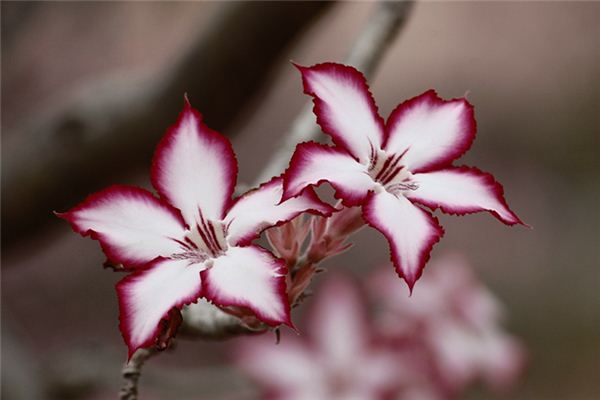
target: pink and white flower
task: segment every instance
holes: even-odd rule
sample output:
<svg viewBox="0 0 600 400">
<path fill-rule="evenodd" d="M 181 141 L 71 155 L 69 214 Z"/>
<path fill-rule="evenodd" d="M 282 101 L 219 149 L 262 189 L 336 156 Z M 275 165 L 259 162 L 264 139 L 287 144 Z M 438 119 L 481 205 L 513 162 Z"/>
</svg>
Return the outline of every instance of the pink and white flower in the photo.
<svg viewBox="0 0 600 400">
<path fill-rule="evenodd" d="M 460 398 L 472 385 L 481 379 L 491 390 L 509 390 L 520 376 L 524 365 L 524 349 L 518 340 L 505 331 L 501 325 L 503 315 L 501 303 L 477 280 L 462 257 L 448 256 L 434 261 L 431 273 L 425 276 L 412 297 L 407 296 L 406 289 L 389 268 L 381 269 L 365 281 L 369 298 L 340 276 L 329 277 L 319 289 L 310 310 L 304 336 L 284 335 L 278 345 L 272 337 L 261 336 L 243 339 L 235 352 L 236 363 L 270 395 L 266 398 L 285 399 L 382 399 L 447 400 Z"/>
<path fill-rule="evenodd" d="M 304 92 L 314 97 L 314 111 L 323 132 L 331 136 L 335 147 L 309 142 L 298 145 L 284 177 L 284 200 L 298 196 L 309 186 L 327 182 L 336 190 L 336 196 L 347 206 L 362 206 L 363 216 L 367 223 L 384 234 L 390 245 L 392 260 L 397 272 L 411 288 L 420 276 L 433 246 L 444 233 L 436 218 L 415 203 L 448 213 L 460 215 L 487 210 L 506 225 L 522 224 L 521 220 L 509 209 L 503 197 L 503 189 L 490 174 L 471 167 L 455 167 L 450 164 L 470 148 L 475 136 L 476 127 L 473 108 L 465 99 L 443 100 L 432 89 L 397 106 L 386 122 L 382 119 L 363 75 L 352 67 L 331 63 L 326 63 L 308 67 L 298 66 L 303 78 Z"/>
<path fill-rule="evenodd" d="M 369 281 L 369 289 L 380 310 L 377 320 L 378 330 L 383 333 L 392 347 L 408 346 L 426 356 L 440 391 L 452 399 L 477 380 L 481 379 L 493 390 L 506 390 L 516 382 L 524 367 L 525 352 L 521 343 L 501 328 L 506 314 L 499 300 L 482 284 L 477 280 L 467 262 L 459 255 L 447 255 L 434 261 L 429 272 L 422 280 L 412 296 L 408 297 L 406 292 L 388 269 L 382 269 Z"/>
<path fill-rule="evenodd" d="M 193 109 L 187 100 L 176 124 L 169 129 L 157 148 L 152 164 L 152 183 L 160 198 L 143 189 L 127 186 L 113 186 L 90 196 L 81 204 L 59 216 L 69 221 L 76 232 L 99 241 L 108 259 L 134 272 L 117 284 L 121 322 L 120 327 L 131 356 L 136 349 L 151 345 L 158 333 L 161 320 L 166 319 L 170 310 L 194 302 L 202 296 L 221 307 L 243 307 L 255 313 L 258 318 L 268 325 L 291 324 L 285 285 L 286 266 L 265 249 L 250 243 L 266 228 L 289 220 L 306 211 L 327 214 L 333 209 L 322 202 L 310 191 L 289 201 L 279 203 L 283 191 L 281 178 L 276 178 L 232 201 L 237 172 L 237 162 L 231 145 L 227 139 L 205 125 L 199 112 Z"/>
<path fill-rule="evenodd" d="M 395 355 L 382 345 L 371 330 L 365 304 L 356 289 L 345 279 L 339 277 L 328 279 L 317 294 L 314 305 L 310 312 L 306 336 L 284 335 L 278 345 L 271 337 L 262 336 L 244 339 L 238 347 L 235 355 L 238 363 L 243 370 L 265 388 L 270 398 L 292 400 L 335 399 L 386 399 L 398 391 L 401 384 L 401 367 Z"/>
</svg>

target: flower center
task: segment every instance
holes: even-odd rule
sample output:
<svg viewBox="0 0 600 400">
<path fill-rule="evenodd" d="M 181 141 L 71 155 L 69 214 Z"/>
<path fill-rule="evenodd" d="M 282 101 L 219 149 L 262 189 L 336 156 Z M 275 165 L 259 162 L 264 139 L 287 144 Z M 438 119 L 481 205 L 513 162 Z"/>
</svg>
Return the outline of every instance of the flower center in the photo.
<svg viewBox="0 0 600 400">
<path fill-rule="evenodd" d="M 172 254 L 172 258 L 177 258 L 192 259 L 197 262 L 202 262 L 209 258 L 215 258 L 221 255 L 227 250 L 228 246 L 225 237 L 225 226 L 223 222 L 210 220 L 206 219 L 199 209 L 195 225 L 190 230 L 183 240 L 175 240 L 183 248 L 181 253 Z"/>
<path fill-rule="evenodd" d="M 374 180 L 382 185 L 385 190 L 395 195 L 399 195 L 408 190 L 416 190 L 419 186 L 413 179 L 412 173 L 403 165 L 401 161 L 406 151 L 400 153 L 390 155 L 380 150 L 378 151 L 372 150 L 371 155 L 371 160 L 369 168 L 369 174 Z"/>
</svg>

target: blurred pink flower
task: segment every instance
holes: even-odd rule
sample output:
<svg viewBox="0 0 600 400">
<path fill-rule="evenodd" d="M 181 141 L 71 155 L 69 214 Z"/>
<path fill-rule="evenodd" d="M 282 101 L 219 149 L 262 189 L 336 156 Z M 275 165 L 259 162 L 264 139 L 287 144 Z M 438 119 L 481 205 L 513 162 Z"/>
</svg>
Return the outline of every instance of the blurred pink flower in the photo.
<svg viewBox="0 0 600 400">
<path fill-rule="evenodd" d="M 107 256 L 112 261 L 134 272 L 118 283 L 121 330 L 131 356 L 136 349 L 151 345 L 161 331 L 161 322 L 175 316 L 170 312 L 197 300 L 201 295 L 220 307 L 242 307 L 250 310 L 262 321 L 270 325 L 291 324 L 285 281 L 287 272 L 285 263 L 263 248 L 250 243 L 266 228 L 290 220 L 306 210 L 328 215 L 333 209 L 320 201 L 312 191 L 290 201 L 282 202 L 282 179 L 276 178 L 232 201 L 237 172 L 237 162 L 231 145 L 226 138 L 205 125 L 199 112 L 193 109 L 187 100 L 176 124 L 169 129 L 157 147 L 152 166 L 152 183 L 160 198 L 143 189 L 126 186 L 114 186 L 90 196 L 82 204 L 59 216 L 70 222 L 75 231 L 98 240 Z"/>
<path fill-rule="evenodd" d="M 431 360 L 433 373 L 444 393 L 449 397 L 459 393 L 476 380 L 483 379 L 492 389 L 501 390 L 510 388 L 521 374 L 525 359 L 524 349 L 518 341 L 502 329 L 501 323 L 505 315 L 501 305 L 491 292 L 476 279 L 466 261 L 455 255 L 434 260 L 428 272 L 410 298 L 405 288 L 395 278 L 389 269 L 381 270 L 369 283 L 370 291 L 379 304 L 378 326 L 392 347 L 396 344 L 417 348 Z"/>
<path fill-rule="evenodd" d="M 364 302 L 355 288 L 347 281 L 339 277 L 327 280 L 321 288 L 309 313 L 307 336 L 300 337 L 289 334 L 284 335 L 280 343 L 276 344 L 272 337 L 264 336 L 245 339 L 240 343 L 236 356 L 239 366 L 262 386 L 272 398 L 302 400 L 329 399 L 382 399 L 389 398 L 398 391 L 402 378 L 400 359 L 383 346 L 371 330 Z"/>
<path fill-rule="evenodd" d="M 442 237 L 443 231 L 436 218 L 413 203 L 422 204 L 434 210 L 439 208 L 444 212 L 461 215 L 481 211 L 489 211 L 502 222 L 511 225 L 523 222 L 506 206 L 501 185 L 489 174 L 472 167 L 455 167 L 450 164 L 469 149 L 475 137 L 476 127 L 473 106 L 464 99 L 443 100 L 432 90 L 398 105 L 385 123 L 380 115 L 364 76 L 352 67 L 331 63 L 325 63 L 309 67 L 298 66 L 303 78 L 304 92 L 314 97 L 314 112 L 323 131 L 334 139 L 335 147 L 309 142 L 298 145 L 284 177 L 284 200 L 300 195 L 306 187 L 327 181 L 335 188 L 336 194 L 346 206 L 361 206 L 365 221 L 384 235 L 389 243 L 392 261 L 399 275 L 404 278 L 411 289 L 420 276 L 434 244 Z"/>
<path fill-rule="evenodd" d="M 493 390 L 508 390 L 521 374 L 524 363 L 524 350 L 518 341 L 503 331 L 500 325 L 503 312 L 496 298 L 477 281 L 464 261 L 456 257 L 447 257 L 433 263 L 432 272 L 425 277 L 412 297 L 390 269 L 381 270 L 366 281 L 374 312 L 368 315 L 367 300 L 355 287 L 341 277 L 331 277 L 321 286 L 308 315 L 307 336 L 284 335 L 280 343 L 276 344 L 272 337 L 255 337 L 242 340 L 235 355 L 238 365 L 274 399 L 354 399 L 448 400 L 456 398 L 480 378 Z"/>
</svg>

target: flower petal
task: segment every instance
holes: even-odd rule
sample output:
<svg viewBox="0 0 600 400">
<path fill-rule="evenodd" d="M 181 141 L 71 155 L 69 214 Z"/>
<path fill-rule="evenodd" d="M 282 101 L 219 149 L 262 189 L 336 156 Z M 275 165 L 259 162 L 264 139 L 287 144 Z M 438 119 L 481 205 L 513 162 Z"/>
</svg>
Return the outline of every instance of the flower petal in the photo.
<svg viewBox="0 0 600 400">
<path fill-rule="evenodd" d="M 147 269 L 133 273 L 122 280 L 117 285 L 117 292 L 119 300 L 120 316 L 120 328 L 128 348 L 130 357 L 138 348 L 151 346 L 158 333 L 160 322 L 173 307 L 179 308 L 197 300 L 201 291 L 200 271 L 206 268 L 204 264 L 194 263 L 185 259 L 158 259 Z"/>
<path fill-rule="evenodd" d="M 84 236 L 90 235 L 93 239 L 99 240 L 106 255 L 111 261 L 129 266 L 139 266 L 145 264 L 159 256 L 168 256 L 181 250 L 179 244 L 173 239 L 181 239 L 184 235 L 184 224 L 179 212 L 147 191 L 139 188 L 115 185 L 89 196 L 84 202 L 65 213 L 57 213 L 58 216 L 70 222 L 74 230 Z"/>
<path fill-rule="evenodd" d="M 283 185 L 284 189 L 283 201 L 302 193 L 303 189 L 310 185 L 317 185 L 325 181 L 330 183 L 337 192 L 336 197 L 341 198 L 346 206 L 361 204 L 365 201 L 368 193 L 376 184 L 368 174 L 367 167 L 354 160 L 348 153 L 341 149 L 311 142 L 306 142 L 298 145 L 290 162 L 290 166 L 285 172 Z"/>
<path fill-rule="evenodd" d="M 257 246 L 249 246 L 247 247 L 230 247 L 224 255 L 215 259 L 213 267 L 202 272 L 203 294 L 207 299 L 219 306 L 237 306 L 246 307 L 253 311 L 259 319 L 272 326 L 287 324 L 291 326 L 290 313 L 290 306 L 287 298 L 285 281 L 286 269 L 283 261 L 276 259 L 267 251 Z"/>
<path fill-rule="evenodd" d="M 334 211 L 333 207 L 320 201 L 312 189 L 305 190 L 302 195 L 280 203 L 283 192 L 283 178 L 277 177 L 253 190 L 248 192 L 237 199 L 225 218 L 228 233 L 227 238 L 231 245 L 247 245 L 265 229 L 274 225 L 291 220 L 300 214 L 307 211 L 324 215 L 329 215 Z"/>
<path fill-rule="evenodd" d="M 434 209 L 439 207 L 443 212 L 462 215 L 482 211 L 488 211 L 505 224 L 511 225 L 524 223 L 509 209 L 503 195 L 503 187 L 489 174 L 481 171 L 476 168 L 464 167 L 455 167 L 447 169 L 413 175 L 413 179 L 418 185 L 418 189 L 406 193 L 407 198 Z"/>
<path fill-rule="evenodd" d="M 317 295 L 310 315 L 308 331 L 312 334 L 311 339 L 318 347 L 319 353 L 323 355 L 332 368 L 344 370 L 353 365 L 353 360 L 357 359 L 366 350 L 369 341 L 368 322 L 365 307 L 357 289 L 346 279 L 339 276 L 328 279 Z"/>
<path fill-rule="evenodd" d="M 306 393 L 307 389 L 319 385 L 322 380 L 325 371 L 317 355 L 313 354 L 310 347 L 301 342 L 297 334 L 285 334 L 279 344 L 275 343 L 272 337 L 268 335 L 255 336 L 243 339 L 237 347 L 235 354 L 238 365 L 250 376 L 264 386 L 287 395 L 286 398 L 290 398 L 301 393 Z"/>
<path fill-rule="evenodd" d="M 223 218 L 225 210 L 229 205 L 234 188 L 237 174 L 237 164 L 233 150 L 228 140 L 217 132 L 210 129 L 203 123 L 201 114 L 191 106 L 187 100 L 176 124 L 170 127 L 158 146 L 154 156 L 152 168 L 152 183 L 161 196 L 180 209 L 187 225 L 194 226 L 199 208 L 208 220 L 219 220 Z"/>
<path fill-rule="evenodd" d="M 446 166 L 466 152 L 470 147 L 475 137 L 476 129 L 473 106 L 464 99 L 457 99 L 446 101 L 438 97 L 436 91 L 430 90 L 401 104 L 393 111 L 388 120 L 386 128 L 389 136 L 384 147 L 387 152 L 400 154 L 406 151 L 402 159 L 404 164 L 413 172 L 419 172 L 438 168 Z"/>
<path fill-rule="evenodd" d="M 392 261 L 398 274 L 406 281 L 411 290 L 420 276 L 434 244 L 439 241 L 444 232 L 434 217 L 427 212 L 413 204 L 403 196 L 397 197 L 385 191 L 370 196 L 363 209 L 364 217 L 368 224 L 383 233 L 389 243 Z"/>
<path fill-rule="evenodd" d="M 302 75 L 304 88 L 304 92 L 314 97 L 314 112 L 317 117 L 317 122 L 326 134 L 330 134 L 336 144 L 345 148 L 362 163 L 368 163 L 372 148 L 377 150 L 381 148 L 384 136 L 384 123 L 378 112 L 375 102 L 364 77 L 360 72 L 351 67 L 333 63 L 326 63 L 308 67 L 297 66 Z"/>
</svg>

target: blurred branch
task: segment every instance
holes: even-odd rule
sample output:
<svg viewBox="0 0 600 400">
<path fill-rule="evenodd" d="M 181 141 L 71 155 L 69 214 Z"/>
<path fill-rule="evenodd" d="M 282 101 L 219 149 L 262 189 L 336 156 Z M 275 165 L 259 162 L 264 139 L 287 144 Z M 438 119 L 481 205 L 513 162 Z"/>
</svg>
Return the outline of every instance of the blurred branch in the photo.
<svg viewBox="0 0 600 400">
<path fill-rule="evenodd" d="M 380 2 L 376 9 L 357 38 L 345 63 L 357 68 L 368 78 L 372 76 L 389 46 L 407 19 L 413 5 L 413 1 L 403 1 L 395 2 Z M 254 187 L 282 173 L 287 165 L 297 144 L 317 137 L 320 131 L 312 111 L 313 105 L 310 101 L 294 121 L 278 148 L 278 152 L 271 158 L 252 186 Z"/>
<path fill-rule="evenodd" d="M 150 349 L 138 349 L 127 363 L 123 367 L 122 374 L 124 381 L 123 385 L 119 393 L 119 400 L 136 400 L 138 397 L 138 382 L 141 374 L 141 370 L 145 362 L 158 351 L 150 347 Z"/>
<path fill-rule="evenodd" d="M 186 91 L 196 107 L 203 111 L 210 126 L 221 131 L 229 125 L 260 89 L 285 48 L 301 30 L 312 23 L 321 12 L 331 5 L 327 2 L 233 2 L 221 4 L 217 15 L 189 47 L 189 51 L 162 76 L 147 79 L 134 75 L 108 79 L 83 87 L 68 98 L 42 113 L 33 109 L 25 125 L 3 136 L 2 179 L 2 245 L 12 244 L 25 235 L 30 234 L 52 218 L 51 211 L 67 209 L 86 194 L 112 182 L 117 175 L 141 165 L 148 165 L 155 145 L 166 127 L 174 120 L 181 107 Z"/>
</svg>

